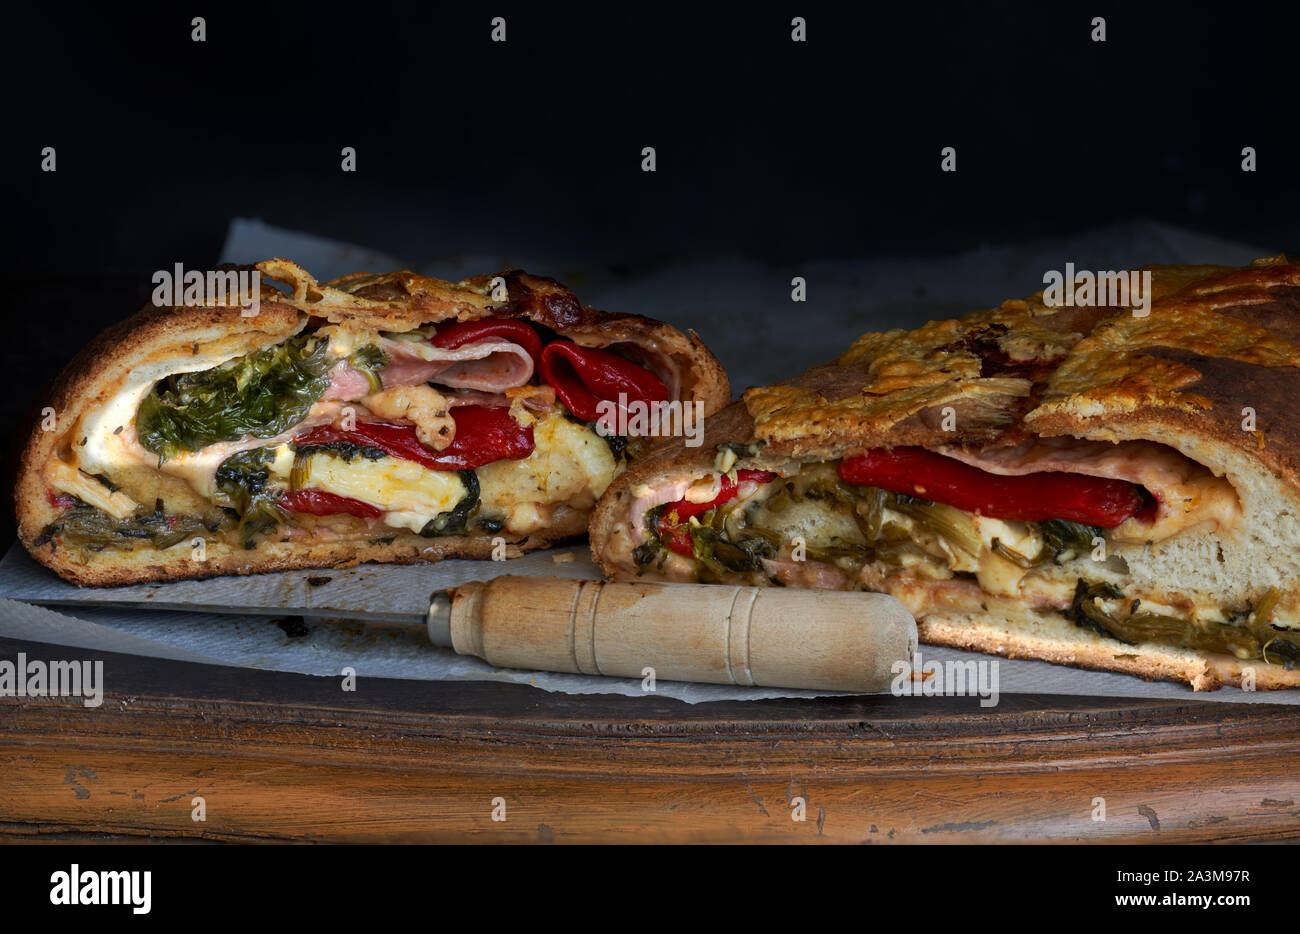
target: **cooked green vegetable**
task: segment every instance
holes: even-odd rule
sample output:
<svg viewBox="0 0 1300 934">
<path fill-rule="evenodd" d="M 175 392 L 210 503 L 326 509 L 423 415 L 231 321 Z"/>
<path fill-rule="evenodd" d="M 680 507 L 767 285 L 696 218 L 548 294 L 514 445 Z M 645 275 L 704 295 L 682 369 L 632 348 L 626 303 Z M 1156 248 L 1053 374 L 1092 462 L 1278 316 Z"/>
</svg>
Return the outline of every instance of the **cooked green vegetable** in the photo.
<svg viewBox="0 0 1300 934">
<path fill-rule="evenodd" d="M 1092 548 L 1094 537 L 1102 536 L 1102 529 L 1069 520 L 1054 519 L 1039 523 L 1039 529 L 1043 536 L 1047 549 L 1059 564 L 1089 552 Z"/>
<path fill-rule="evenodd" d="M 1273 626 L 1269 621 L 1277 600 L 1276 591 L 1271 590 L 1258 600 L 1254 613 L 1240 614 L 1229 621 L 1194 621 L 1138 609 L 1141 602 L 1134 600 L 1127 617 L 1121 618 L 1097 605 L 1099 599 L 1119 600 L 1123 597 L 1118 588 L 1108 583 L 1089 583 L 1079 578 L 1068 617 L 1077 624 L 1128 644 L 1146 642 L 1231 655 L 1241 659 L 1258 659 L 1292 668 L 1300 659 L 1300 633 Z"/>
<path fill-rule="evenodd" d="M 301 458 L 316 453 L 330 453 L 349 463 L 359 457 L 369 460 L 375 460 L 388 456 L 387 452 L 380 448 L 356 442 L 346 441 L 337 441 L 311 445 L 294 444 L 294 450 L 296 458 Z"/>
<path fill-rule="evenodd" d="M 1250 622 L 1257 626 L 1271 623 L 1274 614 L 1281 595 L 1277 588 L 1270 587 L 1257 603 L 1250 615 Z"/>
<path fill-rule="evenodd" d="M 1119 624 L 1119 631 L 1128 642 L 1147 641 L 1233 655 L 1239 658 L 1262 658 L 1262 646 L 1256 634 L 1245 626 L 1227 622 L 1208 621 L 1194 622 L 1162 614 L 1141 611 L 1132 613 Z"/>
<path fill-rule="evenodd" d="M 896 493 L 873 487 L 843 487 L 853 501 L 864 538 L 870 543 L 907 541 L 910 537 L 897 523 L 886 523 L 886 509 L 906 514 L 907 507 L 928 507 L 936 504 L 922 498 Z M 913 516 L 922 522 L 921 512 Z"/>
<path fill-rule="evenodd" d="M 884 524 L 884 511 L 891 501 L 891 494 L 879 488 L 871 487 L 862 489 L 856 512 L 861 519 L 860 525 L 866 539 L 871 542 L 878 541 L 882 536 Z"/>
<path fill-rule="evenodd" d="M 983 551 L 983 541 L 975 527 L 970 514 L 951 506 L 937 503 L 907 503 L 894 501 L 889 508 L 907 515 L 932 532 L 947 540 L 972 556 L 977 556 Z"/>
<path fill-rule="evenodd" d="M 111 546 L 122 546 L 134 541 L 147 541 L 156 549 L 163 550 L 196 537 L 206 538 L 206 533 L 218 532 L 225 518 L 217 511 L 206 517 L 166 515 L 161 500 L 157 500 L 153 514 L 143 513 L 143 508 L 134 516 L 119 520 L 94 507 L 79 501 L 43 530 L 34 545 L 41 546 L 56 538 L 70 545 L 98 551 Z"/>
<path fill-rule="evenodd" d="M 241 514 L 246 511 L 254 498 L 265 493 L 269 479 L 268 466 L 274 456 L 271 448 L 263 447 L 237 453 L 228 458 L 219 465 L 215 473 L 215 483 L 217 490 L 224 494 L 228 502 Z"/>
<path fill-rule="evenodd" d="M 466 488 L 466 494 L 451 512 L 439 515 L 429 520 L 419 532 L 422 537 L 429 537 L 464 533 L 467 522 L 479 505 L 480 501 L 480 489 L 475 470 L 462 470 L 457 472 Z"/>
<path fill-rule="evenodd" d="M 644 568 L 655 561 L 655 559 L 666 553 L 659 544 L 652 540 L 637 546 L 633 550 L 633 556 L 639 570 Z"/>
<path fill-rule="evenodd" d="M 1036 562 L 1027 556 L 1005 545 L 1000 539 L 995 537 L 991 542 L 991 550 L 1025 570 L 1032 568 Z"/>
<path fill-rule="evenodd" d="M 287 513 L 276 504 L 281 492 L 271 487 L 268 465 L 274 458 L 272 447 L 262 447 L 234 454 L 219 465 L 215 476 L 217 488 L 237 512 L 239 533 L 245 549 L 253 549 L 259 535 L 272 532 L 287 518 Z"/>
<path fill-rule="evenodd" d="M 1117 622 L 1104 610 L 1099 607 L 1096 602 L 1099 598 L 1117 600 L 1122 598 L 1122 592 L 1110 583 L 1096 583 L 1090 584 L 1079 577 L 1069 610 L 1065 615 L 1077 625 L 1093 629 L 1102 635 L 1111 635 L 1111 627 L 1117 627 Z"/>
<path fill-rule="evenodd" d="M 761 559 L 775 557 L 778 549 L 771 542 L 759 537 L 744 537 L 730 542 L 710 525 L 705 525 L 693 520 L 688 524 L 688 532 L 692 540 L 694 556 L 701 564 L 704 570 L 720 578 L 729 572 L 744 572 L 762 570 Z M 707 580 L 709 574 L 701 574 L 701 580 Z"/>
<path fill-rule="evenodd" d="M 500 518 L 481 518 L 477 519 L 476 526 L 478 531 L 489 534 L 494 534 L 500 532 L 505 526 L 505 520 Z"/>
<path fill-rule="evenodd" d="M 251 550 L 256 547 L 258 535 L 271 534 L 277 531 L 280 525 L 288 519 L 288 513 L 276 504 L 276 500 L 270 497 L 256 499 L 239 519 L 239 531 L 244 549 Z"/>
<path fill-rule="evenodd" d="M 648 537 L 651 542 L 659 543 L 658 528 L 659 519 L 668 505 L 666 504 L 660 504 L 647 511 L 643 521 L 644 529 Z"/>
<path fill-rule="evenodd" d="M 1271 664 L 1280 664 L 1289 671 L 1300 664 L 1300 643 L 1297 639 L 1298 634 L 1285 635 L 1278 631 L 1271 636 L 1262 647 L 1260 657 Z"/>
<path fill-rule="evenodd" d="M 300 335 L 204 371 L 175 374 L 160 381 L 140 404 L 135 423 L 140 443 L 163 460 L 219 442 L 236 440 L 246 435 L 261 438 L 275 437 L 302 421 L 329 385 L 329 372 L 336 360 L 328 351 L 328 340 L 311 335 Z"/>
</svg>

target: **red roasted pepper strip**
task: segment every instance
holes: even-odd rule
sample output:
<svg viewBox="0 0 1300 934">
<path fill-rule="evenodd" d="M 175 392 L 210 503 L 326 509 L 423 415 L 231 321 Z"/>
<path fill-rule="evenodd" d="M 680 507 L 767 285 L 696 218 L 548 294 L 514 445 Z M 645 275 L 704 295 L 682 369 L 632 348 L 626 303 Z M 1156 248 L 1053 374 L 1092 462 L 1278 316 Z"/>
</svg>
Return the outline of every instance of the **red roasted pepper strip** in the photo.
<svg viewBox="0 0 1300 934">
<path fill-rule="evenodd" d="M 368 519 L 379 518 L 383 511 L 371 505 L 358 500 L 314 489 L 301 489 L 287 492 L 278 500 L 278 505 L 290 512 L 305 513 L 316 515 L 347 514 Z"/>
<path fill-rule="evenodd" d="M 656 532 L 663 544 L 670 550 L 688 557 L 693 557 L 693 543 L 688 532 L 688 519 L 708 512 L 735 499 L 738 495 L 740 483 L 749 481 L 759 484 L 771 481 L 778 475 L 768 471 L 748 469 L 737 470 L 737 478 L 734 482 L 728 475 L 722 475 L 720 495 L 707 502 L 695 503 L 684 499 L 664 506 L 657 519 Z"/>
<path fill-rule="evenodd" d="M 542 350 L 541 338 L 536 330 L 526 322 L 518 319 L 487 319 L 439 325 L 430 340 L 434 346 L 445 349 L 453 349 L 469 344 L 477 343 L 495 337 L 504 338 L 523 347 L 532 359 L 536 370 Z"/>
<path fill-rule="evenodd" d="M 320 426 L 295 438 L 294 443 L 299 447 L 340 442 L 351 442 L 377 448 L 392 456 L 416 462 L 432 470 L 446 471 L 471 469 L 500 460 L 527 458 L 534 449 L 533 427 L 519 425 L 510 415 L 508 409 L 478 406 L 458 406 L 450 410 L 456 425 L 456 434 L 452 444 L 439 453 L 425 447 L 417 438 L 414 425 L 380 420 L 358 420 L 352 430 L 346 431 L 331 425 Z"/>
<path fill-rule="evenodd" d="M 627 402 L 650 404 L 669 400 L 669 392 L 664 383 L 647 369 L 609 351 L 578 346 L 567 339 L 550 342 L 542 351 L 539 368 L 542 380 L 553 387 L 561 400 L 576 417 L 588 422 L 596 422 L 602 417 L 597 407 L 603 401 L 618 403 L 622 395 Z"/>
<path fill-rule="evenodd" d="M 1111 529 L 1142 510 L 1147 503 L 1144 488 L 1127 481 L 1056 472 L 1041 472 L 1015 476 L 998 475 L 921 448 L 903 447 L 890 450 L 875 450 L 841 461 L 837 474 L 850 485 L 869 486 L 923 498 L 996 519 L 1024 521 L 1069 520 Z"/>
</svg>

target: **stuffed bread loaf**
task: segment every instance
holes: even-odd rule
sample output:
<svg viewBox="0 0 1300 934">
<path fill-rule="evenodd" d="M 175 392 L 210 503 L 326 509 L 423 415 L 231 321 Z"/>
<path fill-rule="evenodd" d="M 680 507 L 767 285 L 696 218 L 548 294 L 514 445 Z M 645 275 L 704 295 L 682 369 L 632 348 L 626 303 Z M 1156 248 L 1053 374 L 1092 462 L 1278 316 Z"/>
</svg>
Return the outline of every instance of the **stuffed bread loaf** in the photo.
<svg viewBox="0 0 1300 934">
<path fill-rule="evenodd" d="M 597 505 L 591 525 L 592 555 L 611 576 L 884 591 L 913 610 L 924 642 L 1189 683 L 1199 690 L 1232 683 L 1271 689 L 1300 685 L 1300 268 L 1278 255 L 1244 267 L 1151 267 L 1149 306 L 1049 306 L 1042 294 L 911 331 L 864 334 L 835 362 L 774 386 L 751 389 L 707 423 L 703 447 L 662 444 L 615 481 Z"/>
<path fill-rule="evenodd" d="M 52 385 L 45 413 L 22 451 L 16 493 L 17 534 L 37 560 L 78 584 L 105 585 L 299 568 L 489 556 L 499 535 L 511 556 L 584 532 L 592 504 L 645 440 L 595 429 L 611 412 L 602 402 L 684 403 L 712 413 L 730 399 L 726 374 L 697 336 L 645 317 L 610 314 L 585 307 L 560 283 L 514 271 L 452 283 L 407 272 L 349 275 L 322 285 L 292 262 L 271 259 L 255 268 L 286 289 L 260 284 L 260 309 L 249 315 L 251 293 L 200 306 L 148 307 L 104 332 L 74 359 Z"/>
</svg>

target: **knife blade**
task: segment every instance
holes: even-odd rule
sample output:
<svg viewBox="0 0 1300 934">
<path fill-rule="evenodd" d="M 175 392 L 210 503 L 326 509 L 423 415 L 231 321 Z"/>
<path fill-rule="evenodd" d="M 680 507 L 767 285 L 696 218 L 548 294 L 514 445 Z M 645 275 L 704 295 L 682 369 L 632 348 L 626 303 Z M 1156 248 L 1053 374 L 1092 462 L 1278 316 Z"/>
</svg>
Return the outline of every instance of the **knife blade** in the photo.
<svg viewBox="0 0 1300 934">
<path fill-rule="evenodd" d="M 243 613 L 266 616 L 300 615 L 322 618 L 354 619 L 407 627 L 425 627 L 433 594 L 472 581 L 485 581 L 505 574 L 582 579 L 596 579 L 602 575 L 592 562 L 584 540 L 566 547 L 536 552 L 505 561 L 455 559 L 431 564 L 408 565 L 367 564 L 347 569 L 319 569 L 102 588 L 82 588 L 63 580 L 30 557 L 22 545 L 14 544 L 0 562 L 0 597 L 49 606 L 84 606 L 109 605 L 189 612 Z"/>
</svg>

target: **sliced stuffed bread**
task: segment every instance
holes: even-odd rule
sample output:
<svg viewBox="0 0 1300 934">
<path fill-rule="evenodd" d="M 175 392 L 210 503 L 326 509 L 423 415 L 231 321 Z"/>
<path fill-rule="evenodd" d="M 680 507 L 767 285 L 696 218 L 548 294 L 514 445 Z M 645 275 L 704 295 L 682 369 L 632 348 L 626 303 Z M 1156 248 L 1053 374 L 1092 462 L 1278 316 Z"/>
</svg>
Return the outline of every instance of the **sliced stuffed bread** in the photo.
<svg viewBox="0 0 1300 934">
<path fill-rule="evenodd" d="M 257 264 L 260 275 L 280 284 L 215 304 L 147 308 L 103 333 L 72 361 L 56 381 L 22 455 L 16 494 L 18 536 L 36 559 L 77 584 L 106 585 L 297 568 L 490 556 L 497 538 L 509 556 L 583 533 L 595 501 L 645 441 L 615 416 L 639 405 L 660 412 L 666 404 L 711 414 L 730 399 L 725 372 L 697 337 L 646 317 L 613 315 L 585 307 L 558 282 L 515 271 L 452 283 L 404 272 L 381 275 L 354 274 L 322 285 L 294 263 L 276 260 Z"/>
<path fill-rule="evenodd" d="M 703 447 L 659 446 L 613 483 L 592 515 L 591 551 L 610 576 L 881 591 L 899 597 L 917 617 L 923 642 L 1185 682 L 1200 690 L 1232 683 L 1262 689 L 1300 685 L 1300 272 L 1300 267 L 1280 255 L 1245 267 L 1152 267 L 1146 306 L 1079 307 L 1045 303 L 1043 293 L 955 320 L 861 337 L 839 359 L 779 385 L 753 389 L 707 423 Z"/>
</svg>

